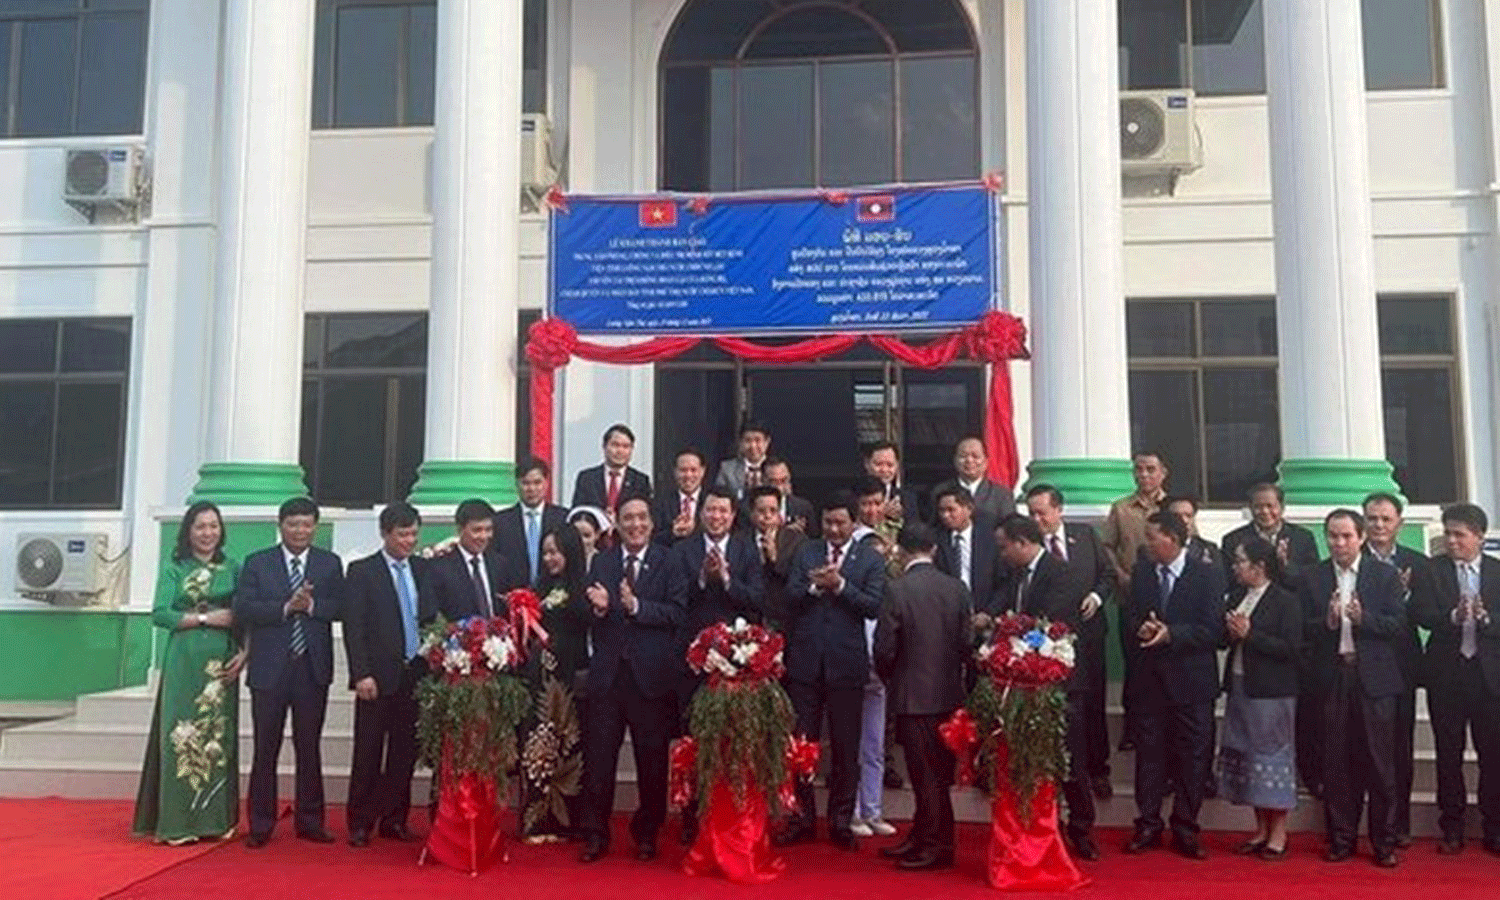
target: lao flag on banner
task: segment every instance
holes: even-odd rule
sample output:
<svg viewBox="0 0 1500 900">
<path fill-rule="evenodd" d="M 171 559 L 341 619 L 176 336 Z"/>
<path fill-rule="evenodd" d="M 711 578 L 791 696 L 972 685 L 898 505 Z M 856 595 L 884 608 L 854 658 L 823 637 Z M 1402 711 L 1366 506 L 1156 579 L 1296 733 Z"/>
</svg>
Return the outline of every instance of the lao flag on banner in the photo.
<svg viewBox="0 0 1500 900">
<path fill-rule="evenodd" d="M 892 222 L 895 218 L 895 197 L 891 194 L 862 196 L 858 199 L 857 222 Z"/>
<path fill-rule="evenodd" d="M 639 203 L 638 210 L 640 227 L 674 227 L 677 223 L 677 206 L 674 200 L 652 200 Z"/>
</svg>

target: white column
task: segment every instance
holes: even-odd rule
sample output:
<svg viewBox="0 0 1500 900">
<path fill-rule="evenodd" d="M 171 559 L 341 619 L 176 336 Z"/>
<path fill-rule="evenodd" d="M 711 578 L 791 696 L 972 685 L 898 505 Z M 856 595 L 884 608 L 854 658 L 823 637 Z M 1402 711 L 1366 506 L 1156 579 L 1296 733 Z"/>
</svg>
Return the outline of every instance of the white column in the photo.
<svg viewBox="0 0 1500 900">
<path fill-rule="evenodd" d="M 273 503 L 304 490 L 298 465 L 306 219 L 314 0 L 225 0 L 219 108 L 213 354 L 211 358 L 206 458 L 194 496 L 240 503 Z"/>
<path fill-rule="evenodd" d="M 1105 503 L 1131 490 L 1128 465 L 1130 435 L 1123 288 L 1123 238 L 1119 141 L 1116 4 L 1094 0 L 1030 0 L 1026 6 L 1027 159 L 1034 461 L 1030 468 L 1032 481 L 1048 481 L 1063 488 L 1071 502 Z"/>
<path fill-rule="evenodd" d="M 1326 503 L 1358 500 L 1366 489 L 1391 489 L 1390 468 L 1385 463 L 1373 246 L 1360 0 L 1266 0 L 1264 7 L 1270 152 L 1274 216 L 1283 484 L 1294 503 Z"/>
<path fill-rule="evenodd" d="M 509 463 L 514 459 L 516 330 L 518 304 L 522 0 L 439 0 L 437 14 L 435 132 L 432 156 L 432 243 L 425 459 L 413 497 L 421 503 L 442 503 L 477 495 L 499 500 L 513 492 Z"/>
</svg>

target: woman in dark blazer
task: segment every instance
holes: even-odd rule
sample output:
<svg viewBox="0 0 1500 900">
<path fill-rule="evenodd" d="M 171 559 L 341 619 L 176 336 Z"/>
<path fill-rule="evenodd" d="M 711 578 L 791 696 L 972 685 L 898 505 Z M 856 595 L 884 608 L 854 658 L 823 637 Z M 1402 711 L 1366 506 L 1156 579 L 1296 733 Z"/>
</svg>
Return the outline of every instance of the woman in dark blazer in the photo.
<svg viewBox="0 0 1500 900">
<path fill-rule="evenodd" d="M 1302 612 L 1298 598 L 1280 585 L 1281 565 L 1276 548 L 1256 535 L 1234 548 L 1230 562 L 1237 581 L 1227 601 L 1224 686 L 1227 700 L 1218 760 L 1219 795 L 1230 802 L 1255 808 L 1258 831 L 1236 851 L 1270 861 L 1285 856 L 1287 812 L 1296 806 L 1294 739 L 1295 704 L 1298 692 L 1297 663 L 1302 641 Z"/>
</svg>

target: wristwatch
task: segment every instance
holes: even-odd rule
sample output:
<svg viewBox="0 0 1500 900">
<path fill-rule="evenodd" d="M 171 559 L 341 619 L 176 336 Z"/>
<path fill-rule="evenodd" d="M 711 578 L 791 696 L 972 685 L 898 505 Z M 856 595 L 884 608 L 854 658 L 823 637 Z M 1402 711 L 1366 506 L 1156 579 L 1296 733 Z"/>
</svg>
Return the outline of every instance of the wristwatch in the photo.
<svg viewBox="0 0 1500 900">
<path fill-rule="evenodd" d="M 206 626 L 206 616 L 202 611 L 196 614 L 197 623 L 200 628 Z"/>
</svg>

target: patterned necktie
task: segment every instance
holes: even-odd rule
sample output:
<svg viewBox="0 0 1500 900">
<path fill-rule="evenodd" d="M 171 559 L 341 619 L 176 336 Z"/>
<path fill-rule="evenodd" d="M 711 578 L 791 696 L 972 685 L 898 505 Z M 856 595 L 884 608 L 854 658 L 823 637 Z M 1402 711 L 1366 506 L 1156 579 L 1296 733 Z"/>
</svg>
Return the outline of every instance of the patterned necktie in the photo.
<svg viewBox="0 0 1500 900">
<path fill-rule="evenodd" d="M 306 653 L 307 643 L 303 625 L 304 614 L 297 612 L 292 615 L 291 630 L 290 651 L 292 656 L 299 657 Z M 293 556 L 291 560 L 290 567 L 289 585 L 292 593 L 296 593 L 304 581 L 304 576 L 301 558 Z"/>
<path fill-rule="evenodd" d="M 486 589 L 484 579 L 480 567 L 480 557 L 476 555 L 471 558 L 471 578 L 476 598 L 476 607 L 480 615 L 487 618 L 492 617 L 492 609 Z"/>
<path fill-rule="evenodd" d="M 684 494 L 681 496 L 680 509 L 680 516 L 692 516 L 693 500 L 691 496 Z"/>
<path fill-rule="evenodd" d="M 1465 659 L 1472 659 L 1477 653 L 1477 631 L 1472 610 L 1463 619 L 1461 627 L 1461 636 L 1460 655 Z M 1472 563 L 1460 563 L 1460 570 L 1463 583 L 1460 587 L 1461 597 L 1469 599 L 1477 598 L 1479 594 L 1479 581 L 1476 565 Z"/>
<path fill-rule="evenodd" d="M 606 502 L 607 509 L 613 512 L 617 507 L 620 491 L 620 475 L 617 470 L 611 469 L 608 472 L 608 484 Z"/>
<path fill-rule="evenodd" d="M 630 554 L 626 556 L 625 577 L 628 584 L 633 588 L 635 587 L 638 575 L 638 566 L 639 558 L 634 554 Z"/>
<path fill-rule="evenodd" d="M 528 509 L 526 513 L 526 548 L 531 579 L 533 585 L 539 578 L 539 511 Z"/>
<path fill-rule="evenodd" d="M 747 466 L 745 476 L 745 484 L 747 489 L 753 489 L 759 486 L 760 482 L 760 466 Z"/>
<path fill-rule="evenodd" d="M 836 545 L 830 545 L 829 564 L 835 568 L 839 568 L 843 552 L 841 547 Z"/>
<path fill-rule="evenodd" d="M 417 633 L 417 613 L 408 580 L 408 564 L 406 559 L 394 561 L 396 588 L 402 611 L 402 621 L 405 657 L 408 661 L 416 656 L 418 644 Z"/>
<path fill-rule="evenodd" d="M 1066 562 L 1066 558 L 1060 538 L 1055 532 L 1049 538 L 1049 552 L 1060 561 Z"/>
</svg>

